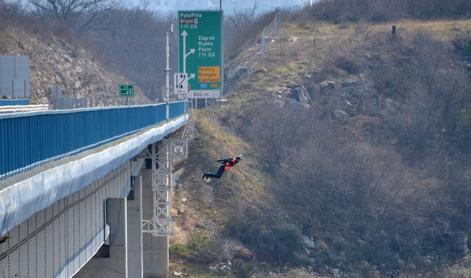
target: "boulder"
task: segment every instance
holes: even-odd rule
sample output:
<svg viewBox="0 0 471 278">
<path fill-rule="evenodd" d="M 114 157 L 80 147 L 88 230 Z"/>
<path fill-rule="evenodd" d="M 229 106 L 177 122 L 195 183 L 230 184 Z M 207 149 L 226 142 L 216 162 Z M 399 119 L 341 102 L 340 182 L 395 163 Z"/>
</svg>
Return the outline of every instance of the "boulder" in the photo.
<svg viewBox="0 0 471 278">
<path fill-rule="evenodd" d="M 345 111 L 341 110 L 336 110 L 332 113 L 332 117 L 336 120 L 342 123 L 343 124 L 347 123 L 348 119 L 348 115 Z"/>
<path fill-rule="evenodd" d="M 173 271 L 172 275 L 175 277 L 183 277 L 184 275 L 184 273 L 182 272 L 177 271 Z"/>
<path fill-rule="evenodd" d="M 311 99 L 306 89 L 303 85 L 293 85 L 295 86 L 290 86 L 288 87 L 288 91 L 289 97 L 293 98 L 294 99 L 298 102 L 304 105 L 309 105 L 309 104 L 311 101 Z"/>
<path fill-rule="evenodd" d="M 347 79 L 342 82 L 342 87 L 347 88 L 345 87 L 350 87 L 357 86 L 359 84 L 359 80 L 353 79 Z"/>
<path fill-rule="evenodd" d="M 328 251 L 329 249 L 329 248 L 325 242 L 321 240 L 318 240 L 316 243 L 318 247 L 319 245 L 320 250 L 324 251 Z"/>
<path fill-rule="evenodd" d="M 320 92 L 323 94 L 325 94 L 328 90 L 336 88 L 335 87 L 336 83 L 333 81 L 325 81 L 320 83 Z"/>
<path fill-rule="evenodd" d="M 371 278 L 381 278 L 381 275 L 379 271 L 371 271 L 368 273 L 368 277 Z"/>
<path fill-rule="evenodd" d="M 303 236 L 303 239 L 305 247 L 309 249 L 314 249 L 316 247 L 315 243 L 313 239 L 307 236 Z"/>
<path fill-rule="evenodd" d="M 238 241 L 232 240 L 228 240 L 223 243 L 222 248 L 222 258 L 228 261 L 235 259 L 240 259 L 244 261 L 250 261 L 254 258 L 254 254 L 241 243 Z"/>
<path fill-rule="evenodd" d="M 320 88 L 327 88 L 331 89 L 335 88 L 336 83 L 333 81 L 325 81 L 320 83 Z"/>
<path fill-rule="evenodd" d="M 227 272 L 231 271 L 231 263 L 229 262 L 227 263 L 219 263 L 214 265 L 210 265 L 209 268 L 211 271 L 218 272 Z"/>
</svg>

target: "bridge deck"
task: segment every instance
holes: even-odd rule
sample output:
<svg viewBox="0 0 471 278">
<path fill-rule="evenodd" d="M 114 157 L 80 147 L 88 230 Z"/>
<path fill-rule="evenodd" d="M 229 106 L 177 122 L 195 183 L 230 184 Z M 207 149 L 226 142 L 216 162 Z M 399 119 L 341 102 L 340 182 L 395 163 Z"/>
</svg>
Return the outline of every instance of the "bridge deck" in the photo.
<svg viewBox="0 0 471 278">
<path fill-rule="evenodd" d="M 187 123 L 189 117 L 185 114 L 179 116 L 175 114 L 172 120 L 164 121 L 157 125 L 152 126 L 138 132 L 95 147 L 95 148 L 61 159 L 49 162 L 20 174 L 7 178 L 0 182 L 0 235 L 5 233 L 13 227 L 29 218 L 37 211 L 45 208 L 62 198 L 80 190 L 118 167 L 141 152 L 146 146 L 159 140 L 178 129 Z"/>
</svg>

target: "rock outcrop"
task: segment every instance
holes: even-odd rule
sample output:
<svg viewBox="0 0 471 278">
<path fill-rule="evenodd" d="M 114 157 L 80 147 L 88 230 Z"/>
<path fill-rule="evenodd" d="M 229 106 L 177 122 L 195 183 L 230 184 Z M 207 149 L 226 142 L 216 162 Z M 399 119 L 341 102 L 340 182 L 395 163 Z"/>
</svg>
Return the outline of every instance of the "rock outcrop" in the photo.
<svg viewBox="0 0 471 278">
<path fill-rule="evenodd" d="M 95 100 L 94 102 L 98 104 L 111 103 L 119 102 L 118 89 L 119 82 L 130 82 L 125 78 L 111 72 L 97 62 L 85 48 L 77 46 L 78 43 L 51 35 L 47 37 L 30 33 L 17 27 L 11 27 L 0 33 L 2 39 L 0 42 L 0 55 L 27 55 L 30 59 L 31 93 L 31 102 L 45 104 L 49 103 L 51 99 L 51 87 L 54 85 L 60 85 L 64 88 L 63 96 L 69 98 L 87 98 Z M 137 89 L 135 98 L 130 102 L 141 103 L 148 102 L 147 98 Z"/>
</svg>

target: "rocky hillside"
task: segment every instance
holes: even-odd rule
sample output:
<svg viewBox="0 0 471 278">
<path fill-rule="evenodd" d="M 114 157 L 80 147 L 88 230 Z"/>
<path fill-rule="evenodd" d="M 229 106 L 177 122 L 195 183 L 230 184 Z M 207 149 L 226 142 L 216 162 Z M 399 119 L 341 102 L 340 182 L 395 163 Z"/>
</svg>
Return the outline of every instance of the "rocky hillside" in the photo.
<svg viewBox="0 0 471 278">
<path fill-rule="evenodd" d="M 129 82 L 126 78 L 109 71 L 105 67 L 95 60 L 88 50 L 83 47 L 66 33 L 62 36 L 46 30 L 35 30 L 31 27 L 18 26 L 11 23 L 11 26 L 1 26 L 0 31 L 0 54 L 5 55 L 27 55 L 30 59 L 30 64 L 32 103 L 49 103 L 51 99 L 51 86 L 57 84 L 64 86 L 64 97 L 77 98 L 90 98 L 96 100 L 97 104 L 121 103 L 116 90 L 120 82 Z M 149 102 L 138 89 L 134 100 L 137 104 Z"/>
<path fill-rule="evenodd" d="M 396 35 L 391 34 L 391 24 L 333 24 L 318 22 L 300 22 L 288 19 L 283 24 L 280 38 L 271 42 L 264 55 L 258 45 L 249 48 L 231 62 L 231 69 L 239 72 L 226 102 L 194 114 L 194 120 L 200 136 L 192 142 L 191 159 L 183 165 L 183 173 L 175 194 L 177 233 L 171 248 L 176 273 L 190 273 L 192 277 L 250 277 L 253 273 L 258 277 L 305 277 L 354 275 L 375 277 L 390 276 L 415 277 L 420 274 L 466 278 L 469 231 L 469 204 L 470 160 L 466 144 L 471 124 L 469 120 L 469 85 L 471 20 L 426 22 L 408 21 L 394 22 L 398 26 Z M 214 159 L 239 153 L 247 154 L 240 166 L 220 180 L 206 184 L 201 181 L 201 169 L 211 170 L 216 167 Z"/>
</svg>

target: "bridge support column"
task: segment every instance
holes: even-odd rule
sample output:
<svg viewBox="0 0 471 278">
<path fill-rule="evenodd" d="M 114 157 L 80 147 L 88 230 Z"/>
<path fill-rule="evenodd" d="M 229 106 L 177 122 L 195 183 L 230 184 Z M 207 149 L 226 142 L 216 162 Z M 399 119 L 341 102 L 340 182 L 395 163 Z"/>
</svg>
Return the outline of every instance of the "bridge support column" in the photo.
<svg viewBox="0 0 471 278">
<path fill-rule="evenodd" d="M 144 272 L 144 277 L 168 277 L 169 256 L 168 253 L 168 236 L 161 236 L 157 237 L 150 233 L 144 233 L 143 236 Z M 143 219 L 149 219 L 153 217 L 153 200 L 152 187 L 153 171 L 149 169 L 143 169 L 141 172 L 142 176 L 143 208 Z"/>
<path fill-rule="evenodd" d="M 158 278 L 165 278 L 169 277 L 169 272 L 168 274 L 169 266 L 169 241 L 168 236 L 161 236 L 157 237 L 153 237 L 153 241 L 155 242 L 155 254 L 157 258 L 156 262 L 155 260 L 157 272 L 156 274 Z"/>
<path fill-rule="evenodd" d="M 171 215 L 171 195 L 173 179 L 172 174 L 174 160 L 179 161 L 184 160 L 188 154 L 188 140 L 184 135 L 182 139 L 167 138 L 161 141 L 157 144 L 150 145 L 140 156 L 142 159 L 146 159 L 146 168 L 141 171 L 143 179 L 142 189 L 143 191 L 143 214 L 142 227 L 144 247 L 144 277 L 169 277 L 169 236 L 173 234 L 173 221 Z"/>
<path fill-rule="evenodd" d="M 135 278 L 143 277 L 143 252 L 142 229 L 141 225 L 142 221 L 142 176 L 135 176 L 133 179 L 133 189 L 128 197 L 128 203 L 127 201 L 128 211 L 128 257 L 129 277 L 137 277 Z"/>
<path fill-rule="evenodd" d="M 111 198 L 106 200 L 106 221 L 110 227 L 109 243 L 110 245 L 110 260 L 113 265 L 114 277 L 116 277 L 117 272 L 119 272 L 121 277 L 128 278 L 128 250 L 127 221 L 127 202 L 126 198 Z"/>
<path fill-rule="evenodd" d="M 74 277 L 79 278 L 110 278 L 121 277 L 128 278 L 128 261 L 127 210 L 127 202 L 126 198 L 111 198 L 106 200 L 106 222 L 110 228 L 110 233 L 108 238 L 109 248 L 109 257 L 98 257 L 91 259 L 83 269 Z"/>
</svg>

